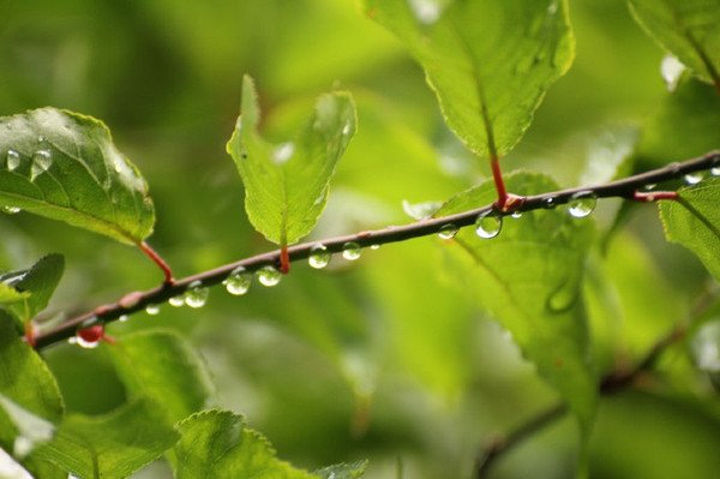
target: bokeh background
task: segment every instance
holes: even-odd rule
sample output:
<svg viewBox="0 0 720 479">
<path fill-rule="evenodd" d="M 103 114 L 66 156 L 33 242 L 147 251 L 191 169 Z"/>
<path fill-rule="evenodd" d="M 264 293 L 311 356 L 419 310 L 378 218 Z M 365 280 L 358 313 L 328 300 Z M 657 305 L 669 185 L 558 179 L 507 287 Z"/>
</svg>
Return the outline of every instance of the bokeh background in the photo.
<svg viewBox="0 0 720 479">
<path fill-rule="evenodd" d="M 120 149 L 139 166 L 149 183 L 159 219 L 150 242 L 182 276 L 273 248 L 249 226 L 243 207 L 243 186 L 224 147 L 237 117 L 243 73 L 256 78 L 269 131 L 297 117 L 319 93 L 339 86 L 353 92 L 359 111 L 359 130 L 337 170 L 328 206 L 313 238 L 408 222 L 401 203 L 445 199 L 487 175 L 485 163 L 472 157 L 446 128 L 421 71 L 388 33 L 362 15 L 353 0 L 210 0 L 203 2 L 98 0 L 0 0 L 0 115 L 48 105 L 90 114 L 107 122 Z M 202 310 L 164 306 L 158 316 L 140 315 L 111 327 L 110 334 L 161 326 L 185 332 L 205 358 L 217 390 L 214 404 L 245 414 L 249 423 L 269 437 L 281 457 L 308 469 L 344 460 L 370 458 L 367 478 L 469 478 L 475 455 L 490 438 L 520 423 L 557 400 L 501 328 L 486 315 L 448 263 L 441 240 L 426 238 L 366 251 L 354 264 L 337 258 L 321 273 L 299 264 L 275 289 L 254 286 L 248 295 L 237 299 L 216 287 Z M 659 71 L 663 52 L 634 22 L 623 0 L 573 0 L 570 13 L 577 40 L 577 58 L 570 72 L 551 89 L 526 137 L 504 161 L 505 169 L 529 168 L 548 172 L 564 186 L 609 179 L 631 150 L 645 121 L 654 115 L 668 93 Z M 715 477 L 720 467 L 720 413 L 707 378 L 693 371 L 683 345 L 668 351 L 647 387 L 603 399 L 590 445 L 591 476 L 607 478 Z M 653 206 L 634 208 L 621 231 L 608 243 L 606 259 L 590 258 L 589 297 L 608 284 L 615 310 L 590 307 L 600 373 L 618 362 L 634 360 L 677 320 L 684 319 L 708 280 L 700 263 L 681 248 L 665 243 Z M 49 251 L 65 254 L 68 270 L 46 316 L 83 311 L 131 290 L 155 287 L 161 275 L 138 251 L 66 225 L 23 214 L 0 217 L 0 270 L 24 268 Z M 69 410 L 96 415 L 124 403 L 125 392 L 103 352 L 62 345 L 45 354 L 59 381 Z M 565 418 L 518 447 L 499 462 L 492 477 L 572 478 L 578 438 L 572 420 Z M 159 462 L 136 476 L 142 478 L 170 478 L 170 468 Z M 602 230 L 618 206 L 608 202 L 595 215 Z"/>
</svg>

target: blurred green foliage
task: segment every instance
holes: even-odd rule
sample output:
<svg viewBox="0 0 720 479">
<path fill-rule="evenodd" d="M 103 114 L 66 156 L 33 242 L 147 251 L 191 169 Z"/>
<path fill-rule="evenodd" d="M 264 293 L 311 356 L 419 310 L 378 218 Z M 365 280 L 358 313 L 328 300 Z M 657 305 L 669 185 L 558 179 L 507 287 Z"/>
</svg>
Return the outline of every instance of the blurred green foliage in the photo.
<svg viewBox="0 0 720 479">
<path fill-rule="evenodd" d="M 489 172 L 448 131 L 422 73 L 391 35 L 365 17 L 352 0 L 256 0 L 183 3 L 170 1 L 0 0 L 0 116 L 49 105 L 90 114 L 107 122 L 117 145 L 143 172 L 156 205 L 157 225 L 150 241 L 182 276 L 272 248 L 250 225 L 244 212 L 242 184 L 224 147 L 235 125 L 244 72 L 256 77 L 267 129 L 282 128 L 321 93 L 337 85 L 352 92 L 358 109 L 358 131 L 338 165 L 328 206 L 312 236 L 322 237 L 408 221 L 400 201 L 442 200 L 476 183 Z M 186 334 L 205 360 L 216 388 L 215 405 L 241 413 L 274 444 L 279 457 L 309 470 L 344 460 L 370 458 L 366 478 L 394 477 L 399 457 L 407 478 L 469 477 L 475 455 L 490 435 L 507 430 L 553 402 L 557 397 L 522 357 L 510 337 L 488 318 L 440 239 L 425 238 L 364 252 L 361 260 L 348 265 L 337 259 L 322 273 L 300 264 L 273 290 L 254 285 L 248 295 L 238 299 L 215 287 L 202 311 L 164 306 L 157 317 L 141 314 L 108 328 L 114 336 L 161 326 Z M 570 4 L 570 18 L 576 37 L 576 62 L 549 92 L 525 138 L 504 162 L 505 169 L 538 169 L 568 186 L 597 178 L 598 164 L 620 164 L 623 149 L 606 146 L 633 142 L 626 131 L 641 127 L 656 113 L 674 115 L 659 69 L 663 52 L 634 22 L 623 0 L 576 0 Z M 719 468 L 720 412 L 709 378 L 694 370 L 682 347 L 674 347 L 660 364 L 658 377 L 643 390 L 602 399 L 589 451 L 592 477 L 713 477 Z M 608 253 L 594 252 L 590 262 L 593 293 L 586 296 L 600 373 L 620 362 L 632 362 L 675 321 L 685 319 L 710 280 L 700 262 L 680 247 L 666 243 L 653 207 L 632 207 L 622 233 L 612 236 Z M 45 316 L 83 311 L 133 290 L 156 286 L 161 275 L 138 251 L 66 225 L 23 214 L 0 218 L 0 271 L 27 268 L 47 252 L 63 253 L 67 270 Z M 115 410 L 130 398 L 106 353 L 61 345 L 43 353 L 60 386 L 69 413 L 101 414 Z M 566 420 L 523 444 L 499 463 L 494 477 L 570 478 L 574 473 L 577 434 Z M 601 227 L 614 219 L 610 201 L 595 212 Z M 170 477 L 169 468 L 159 465 L 137 477 Z M 654 137 L 644 140 L 656 156 L 662 148 Z"/>
</svg>

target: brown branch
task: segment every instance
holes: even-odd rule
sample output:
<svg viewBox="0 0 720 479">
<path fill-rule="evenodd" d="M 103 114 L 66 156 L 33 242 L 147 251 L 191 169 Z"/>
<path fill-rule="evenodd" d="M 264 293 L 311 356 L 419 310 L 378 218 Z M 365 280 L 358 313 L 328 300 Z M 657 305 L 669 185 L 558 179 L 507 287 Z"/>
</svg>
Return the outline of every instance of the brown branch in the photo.
<svg viewBox="0 0 720 479">
<path fill-rule="evenodd" d="M 362 247 L 397 242 L 438 233 L 443 227 L 451 224 L 458 228 L 472 225 L 480 214 L 492 213 L 503 216 L 511 213 L 556 207 L 566 203 L 577 193 L 593 194 L 598 198 L 618 197 L 633 200 L 636 191 L 646 186 L 680 178 L 684 175 L 720 166 L 720 151 L 713 151 L 701 157 L 670 165 L 657 169 L 600 185 L 567 189 L 526 197 L 510 211 L 500 211 L 492 204 L 460 213 L 443 217 L 423 220 L 403 226 L 393 226 L 382 229 L 300 244 L 288 248 L 289 261 L 308 259 L 312 247 L 319 243 L 323 244 L 329 253 L 339 253 L 347 242 L 353 242 Z M 250 273 L 268 265 L 280 267 L 281 250 L 276 250 L 248 258 L 168 283 L 147 291 L 129 293 L 113 303 L 99 306 L 93 310 L 69 319 L 50 329 L 38 331 L 34 339 L 38 348 L 42 348 L 74 336 L 76 329 L 109 322 L 142 310 L 149 305 L 165 303 L 168 299 L 184 293 L 191 283 L 200 282 L 204 287 L 219 284 L 241 265 Z"/>
</svg>

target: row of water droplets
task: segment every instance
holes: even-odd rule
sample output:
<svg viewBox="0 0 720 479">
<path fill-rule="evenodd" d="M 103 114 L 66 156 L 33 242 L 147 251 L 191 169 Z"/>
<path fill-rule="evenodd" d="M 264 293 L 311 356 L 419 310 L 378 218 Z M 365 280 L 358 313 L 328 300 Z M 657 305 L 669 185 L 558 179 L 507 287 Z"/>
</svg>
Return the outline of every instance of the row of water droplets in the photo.
<svg viewBox="0 0 720 479">
<path fill-rule="evenodd" d="M 483 239 L 491 239 L 496 237 L 501 233 L 503 222 L 503 216 L 497 215 L 494 210 L 490 210 L 479 215 L 476 220 L 474 225 L 476 235 Z M 583 218 L 589 216 L 595 209 L 597 202 L 597 197 L 589 191 L 575 193 L 567 204 L 567 211 L 573 218 Z M 459 229 L 456 225 L 450 223 L 443 226 L 439 230 L 438 235 L 441 239 L 448 240 L 453 239 L 456 235 Z M 557 201 L 553 198 L 546 198 L 542 206 L 547 209 L 555 208 Z M 517 211 L 510 214 L 511 217 L 516 219 L 522 217 L 522 212 Z"/>
<path fill-rule="evenodd" d="M 684 176 L 684 180 L 686 184 L 690 186 L 694 186 L 700 184 L 706 177 L 705 171 L 696 171 L 698 172 L 689 173 Z M 710 168 L 709 172 L 712 177 L 720 177 L 720 165 Z"/>
</svg>

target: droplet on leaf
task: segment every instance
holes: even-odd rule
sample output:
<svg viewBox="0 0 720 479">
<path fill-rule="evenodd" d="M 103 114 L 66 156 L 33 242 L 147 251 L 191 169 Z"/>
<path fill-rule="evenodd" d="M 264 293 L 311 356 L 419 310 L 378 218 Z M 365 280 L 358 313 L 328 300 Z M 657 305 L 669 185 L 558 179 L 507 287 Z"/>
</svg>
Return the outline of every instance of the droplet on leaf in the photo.
<svg viewBox="0 0 720 479">
<path fill-rule="evenodd" d="M 19 167 L 21 162 L 21 156 L 17 151 L 10 149 L 7 153 L 6 157 L 7 163 L 7 167 L 8 171 L 13 171 Z"/>
</svg>

